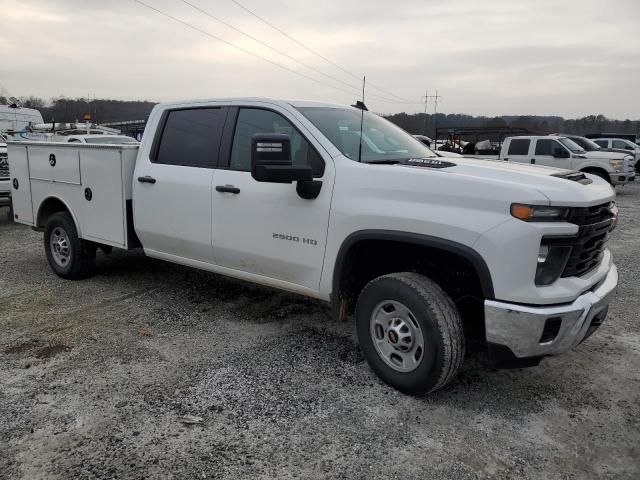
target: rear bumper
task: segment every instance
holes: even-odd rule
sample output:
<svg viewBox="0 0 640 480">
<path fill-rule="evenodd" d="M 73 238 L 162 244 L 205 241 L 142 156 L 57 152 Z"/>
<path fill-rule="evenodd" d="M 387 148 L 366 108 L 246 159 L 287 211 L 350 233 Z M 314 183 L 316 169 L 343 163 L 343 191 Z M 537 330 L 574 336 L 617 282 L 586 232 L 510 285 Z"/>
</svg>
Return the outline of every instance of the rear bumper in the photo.
<svg viewBox="0 0 640 480">
<path fill-rule="evenodd" d="M 605 319 L 609 305 L 616 292 L 618 280 L 617 266 L 612 265 L 606 277 L 596 288 L 583 294 L 570 304 L 543 306 L 526 306 L 491 300 L 485 300 L 485 317 L 486 337 L 488 344 L 504 351 L 507 347 L 515 359 L 527 359 L 560 354 L 574 347 L 595 331 Z"/>
</svg>

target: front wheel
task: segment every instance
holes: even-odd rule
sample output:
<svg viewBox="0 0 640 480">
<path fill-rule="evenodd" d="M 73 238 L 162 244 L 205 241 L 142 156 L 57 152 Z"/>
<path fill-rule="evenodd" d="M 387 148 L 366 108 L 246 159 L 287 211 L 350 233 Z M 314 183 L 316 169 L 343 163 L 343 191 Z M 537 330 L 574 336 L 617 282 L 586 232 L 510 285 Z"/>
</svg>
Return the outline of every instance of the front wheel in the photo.
<svg viewBox="0 0 640 480">
<path fill-rule="evenodd" d="M 405 272 L 385 275 L 375 279 L 365 286 L 358 299 L 356 310 L 357 331 L 361 348 L 366 359 L 375 373 L 386 383 L 405 393 L 419 395 L 440 389 L 454 378 L 463 362 L 465 350 L 465 342 L 461 317 L 451 298 L 434 282 L 420 274 Z"/>
<path fill-rule="evenodd" d="M 52 269 L 58 276 L 68 279 L 79 279 L 88 277 L 93 273 L 95 265 L 96 249 L 95 244 L 79 238 L 74 222 L 70 214 L 66 212 L 60 212 L 52 215 L 45 226 L 44 245 L 47 259 Z"/>
</svg>

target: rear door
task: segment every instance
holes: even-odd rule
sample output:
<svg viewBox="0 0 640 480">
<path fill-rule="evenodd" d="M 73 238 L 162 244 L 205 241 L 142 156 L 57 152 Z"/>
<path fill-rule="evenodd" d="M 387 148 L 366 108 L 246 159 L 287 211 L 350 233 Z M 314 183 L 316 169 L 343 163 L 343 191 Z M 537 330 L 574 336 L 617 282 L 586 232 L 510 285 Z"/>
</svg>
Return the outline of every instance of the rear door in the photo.
<svg viewBox="0 0 640 480">
<path fill-rule="evenodd" d="M 165 257 L 169 255 L 199 262 L 214 263 L 212 248 L 212 188 L 213 168 L 217 163 L 221 137 L 228 108 L 219 106 L 200 106 L 166 110 L 158 125 L 156 137 L 152 147 L 142 153 L 137 161 L 133 184 L 135 228 L 145 250 L 152 256 L 155 252 Z"/>
<path fill-rule="evenodd" d="M 293 116 L 278 107 L 264 108 L 247 106 L 234 108 L 230 115 L 228 145 L 222 147 L 220 165 L 214 174 L 213 207 L 213 244 L 217 265 L 287 282 L 318 290 L 326 243 L 330 203 L 334 176 L 333 164 L 320 145 Z M 251 175 L 251 137 L 258 133 L 282 133 L 290 136 L 293 164 L 311 164 L 315 178 L 323 182 L 319 196 L 311 200 L 302 199 L 296 192 L 296 183 L 284 184 L 257 182 Z"/>
<path fill-rule="evenodd" d="M 528 139 L 516 138 L 512 138 L 509 142 L 507 150 L 507 155 L 503 159 L 506 161 L 510 161 L 520 163 L 532 163 L 530 160 L 529 151 L 531 140 L 527 138 Z"/>
<path fill-rule="evenodd" d="M 571 153 L 562 145 L 556 140 L 552 138 L 540 138 L 535 140 L 535 142 L 532 159 L 532 163 L 551 167 L 568 169 L 572 169 L 572 162 Z M 553 156 L 557 149 L 567 155 L 567 158 Z"/>
</svg>

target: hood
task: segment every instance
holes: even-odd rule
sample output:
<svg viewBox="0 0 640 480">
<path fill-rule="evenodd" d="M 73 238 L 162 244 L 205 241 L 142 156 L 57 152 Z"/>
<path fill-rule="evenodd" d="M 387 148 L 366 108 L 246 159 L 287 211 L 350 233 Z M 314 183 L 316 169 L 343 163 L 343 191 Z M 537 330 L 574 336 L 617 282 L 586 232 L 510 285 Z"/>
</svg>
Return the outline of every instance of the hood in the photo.
<svg viewBox="0 0 640 480">
<path fill-rule="evenodd" d="M 581 155 L 589 159 L 623 159 L 628 156 L 633 156 L 632 152 L 621 150 L 610 149 L 604 150 L 597 151 L 592 151 L 586 152 Z"/>
<path fill-rule="evenodd" d="M 444 168 L 430 168 L 426 166 L 412 166 L 408 168 L 419 170 L 436 170 L 447 175 L 463 176 L 485 184 L 486 188 L 501 189 L 508 191 L 521 191 L 524 199 L 526 192 L 536 191 L 551 204 L 565 206 L 592 206 L 615 199 L 615 193 L 609 183 L 599 177 L 588 174 L 583 175 L 591 182 L 577 181 L 584 176 L 574 171 L 535 165 L 507 162 L 500 160 L 484 160 L 463 158 L 446 158 L 451 165 Z M 512 202 L 523 201 L 513 197 Z"/>
</svg>

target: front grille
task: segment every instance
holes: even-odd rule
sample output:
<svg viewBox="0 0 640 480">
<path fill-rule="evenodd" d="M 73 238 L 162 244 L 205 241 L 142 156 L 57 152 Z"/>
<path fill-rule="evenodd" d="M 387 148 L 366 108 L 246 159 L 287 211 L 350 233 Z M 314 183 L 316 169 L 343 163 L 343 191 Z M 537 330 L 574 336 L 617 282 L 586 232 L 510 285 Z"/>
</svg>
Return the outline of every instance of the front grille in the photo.
<svg viewBox="0 0 640 480">
<path fill-rule="evenodd" d="M 572 249 L 561 277 L 582 276 L 596 267 L 602 259 L 614 218 L 611 208 L 611 202 L 597 206 L 573 209 L 568 219 L 569 222 L 579 225 L 579 230 L 577 236 L 567 240 Z"/>
<path fill-rule="evenodd" d="M 1 155 L 0 153 L 0 179 L 5 179 L 9 178 L 9 168 L 8 164 L 7 155 L 6 153 L 2 153 Z"/>
</svg>

